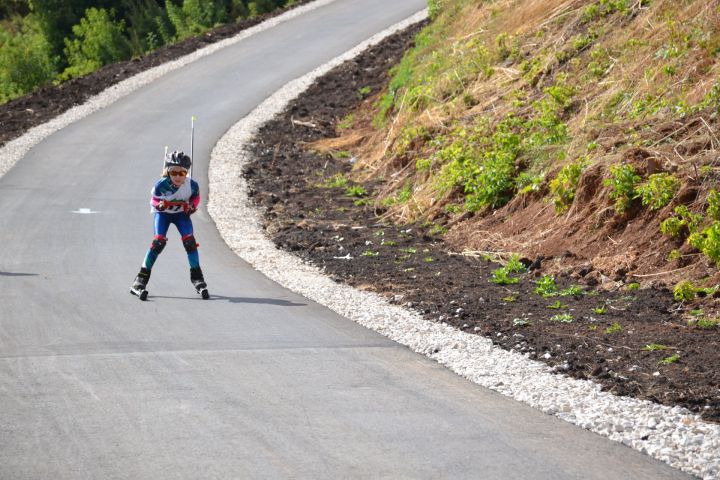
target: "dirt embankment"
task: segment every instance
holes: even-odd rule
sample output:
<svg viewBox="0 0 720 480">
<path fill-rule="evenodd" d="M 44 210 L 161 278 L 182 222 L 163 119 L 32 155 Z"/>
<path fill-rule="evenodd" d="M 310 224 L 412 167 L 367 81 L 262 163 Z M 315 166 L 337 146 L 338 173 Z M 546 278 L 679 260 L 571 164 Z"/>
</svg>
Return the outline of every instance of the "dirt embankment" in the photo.
<svg viewBox="0 0 720 480">
<path fill-rule="evenodd" d="M 395 63 L 415 33 L 415 29 L 389 39 L 320 79 L 281 115 L 261 129 L 252 150 L 257 159 L 244 172 L 251 185 L 253 198 L 265 211 L 265 228 L 276 244 L 320 266 L 336 280 L 381 293 L 393 301 L 414 308 L 433 321 L 444 321 L 465 331 L 488 336 L 498 345 L 530 355 L 555 367 L 558 372 L 599 382 L 610 391 L 671 405 L 682 405 L 703 414 L 707 420 L 720 420 L 720 372 L 712 366 L 716 363 L 720 332 L 693 328 L 678 314 L 670 292 L 662 289 L 619 289 L 613 292 L 595 289 L 567 275 L 558 275 L 555 295 L 544 297 L 535 292 L 541 277 L 537 270 L 519 276 L 518 284 L 501 285 L 491 282 L 492 272 L 500 266 L 481 256 L 459 255 L 453 245 L 420 224 L 399 225 L 381 217 L 372 200 L 386 185 L 382 179 L 360 183 L 350 180 L 355 159 L 352 149 L 358 145 L 349 135 L 340 136 L 349 113 L 356 115 L 355 122 L 362 124 L 363 106 L 372 102 L 387 80 L 387 66 Z"/>
</svg>

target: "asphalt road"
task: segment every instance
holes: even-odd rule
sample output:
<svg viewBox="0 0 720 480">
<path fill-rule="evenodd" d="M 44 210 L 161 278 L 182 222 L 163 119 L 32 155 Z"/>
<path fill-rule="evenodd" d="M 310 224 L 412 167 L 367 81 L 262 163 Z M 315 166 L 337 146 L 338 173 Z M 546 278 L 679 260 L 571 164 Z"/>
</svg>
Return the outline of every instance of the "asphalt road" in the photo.
<svg viewBox="0 0 720 480">
<path fill-rule="evenodd" d="M 424 0 L 340 0 L 259 34 L 171 74 L 45 139 L 0 180 L 0 310 L 0 479 L 375 478 L 584 478 L 684 478 L 680 473 L 648 457 L 474 385 L 429 360 L 280 287 L 255 272 L 225 246 L 204 209 L 193 217 L 212 300 L 202 302 L 192 289 L 182 246 L 174 230 L 152 274 L 149 302 L 141 302 L 127 292 L 153 234 L 148 205 L 149 190 L 160 174 L 163 146 L 188 148 L 190 115 L 197 115 L 195 175 L 207 199 L 207 160 L 212 147 L 225 131 L 279 87 L 426 6 Z"/>
</svg>

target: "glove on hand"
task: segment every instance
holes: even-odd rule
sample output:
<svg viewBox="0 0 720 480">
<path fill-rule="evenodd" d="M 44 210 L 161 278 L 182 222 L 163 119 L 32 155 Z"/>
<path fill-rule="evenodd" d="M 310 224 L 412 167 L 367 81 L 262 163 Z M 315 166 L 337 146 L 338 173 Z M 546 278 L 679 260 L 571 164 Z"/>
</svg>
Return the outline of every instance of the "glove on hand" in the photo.
<svg viewBox="0 0 720 480">
<path fill-rule="evenodd" d="M 164 201 L 160 200 L 162 201 L 159 201 L 155 208 L 159 211 L 164 211 L 167 207 Z"/>
</svg>

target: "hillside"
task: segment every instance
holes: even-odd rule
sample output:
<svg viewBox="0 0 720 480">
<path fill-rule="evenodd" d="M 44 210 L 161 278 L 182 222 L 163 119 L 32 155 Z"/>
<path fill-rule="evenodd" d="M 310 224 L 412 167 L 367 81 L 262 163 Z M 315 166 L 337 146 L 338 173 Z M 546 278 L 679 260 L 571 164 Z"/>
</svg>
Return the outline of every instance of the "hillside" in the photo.
<svg viewBox="0 0 720 480">
<path fill-rule="evenodd" d="M 344 120 L 330 148 L 350 151 L 360 159 L 353 172 L 356 180 L 384 179 L 383 188 L 374 199 L 377 211 L 400 222 L 420 222 L 429 225 L 458 251 L 516 252 L 529 259 L 541 259 L 545 272 L 581 275 L 589 283 L 616 286 L 615 281 L 672 286 L 685 279 L 710 288 L 720 281 L 717 265 L 720 260 L 720 201 L 715 191 L 719 174 L 717 160 L 720 87 L 717 81 L 720 44 L 718 2 L 652 0 L 508 1 L 481 2 L 449 0 L 430 3 L 434 20 L 417 38 L 416 45 L 394 69 L 387 91 Z"/>
</svg>

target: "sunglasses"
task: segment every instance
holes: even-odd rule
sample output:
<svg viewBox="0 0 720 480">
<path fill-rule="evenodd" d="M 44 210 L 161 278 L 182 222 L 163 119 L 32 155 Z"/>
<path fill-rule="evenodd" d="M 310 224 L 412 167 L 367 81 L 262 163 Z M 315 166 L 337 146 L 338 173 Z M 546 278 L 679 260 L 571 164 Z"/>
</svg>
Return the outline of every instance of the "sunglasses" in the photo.
<svg viewBox="0 0 720 480">
<path fill-rule="evenodd" d="M 188 174 L 187 173 L 186 171 L 169 171 L 169 174 L 172 176 L 177 176 L 184 177 Z"/>
</svg>

